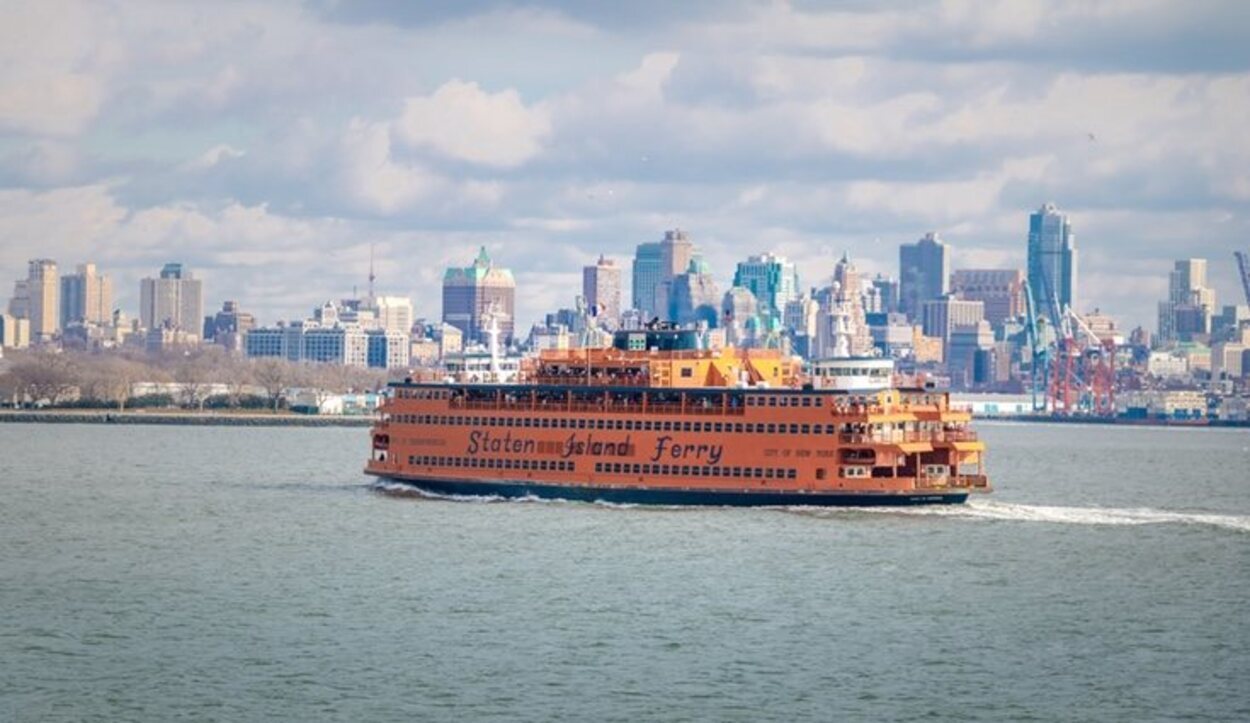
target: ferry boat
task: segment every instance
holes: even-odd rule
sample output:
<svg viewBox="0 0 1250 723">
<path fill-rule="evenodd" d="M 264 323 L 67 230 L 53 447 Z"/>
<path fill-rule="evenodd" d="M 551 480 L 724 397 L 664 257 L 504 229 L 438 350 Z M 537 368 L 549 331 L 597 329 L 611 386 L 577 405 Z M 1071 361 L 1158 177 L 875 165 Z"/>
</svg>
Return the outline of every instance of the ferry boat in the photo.
<svg viewBox="0 0 1250 723">
<path fill-rule="evenodd" d="M 612 348 L 543 351 L 519 381 L 513 383 L 427 382 L 394 382 L 372 430 L 372 452 L 364 472 L 439 495 L 529 497 L 646 505 L 903 505 L 964 502 L 970 493 L 990 491 L 984 468 L 984 445 L 969 427 L 970 413 L 950 408 L 948 395 L 920 384 L 898 384 L 890 359 L 842 358 L 816 362 L 807 370 L 775 350 L 698 349 L 696 332 L 681 330 L 618 331 Z"/>
</svg>

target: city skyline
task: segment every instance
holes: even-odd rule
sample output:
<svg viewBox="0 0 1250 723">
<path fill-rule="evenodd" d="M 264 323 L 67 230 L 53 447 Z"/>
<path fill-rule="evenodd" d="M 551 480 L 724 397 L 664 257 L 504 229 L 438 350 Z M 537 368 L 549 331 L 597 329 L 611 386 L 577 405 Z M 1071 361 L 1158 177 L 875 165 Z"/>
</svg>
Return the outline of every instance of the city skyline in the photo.
<svg viewBox="0 0 1250 723">
<path fill-rule="evenodd" d="M 419 316 L 437 316 L 437 275 L 483 245 L 513 268 L 519 285 L 534 291 L 517 302 L 524 322 L 567 303 L 582 266 L 602 253 L 622 260 L 665 228 L 688 228 L 723 288 L 739 259 L 771 251 L 825 275 L 845 249 L 867 277 L 893 271 L 896 247 L 934 229 L 952 246 L 953 268 L 1026 268 L 1021 216 L 1052 200 L 1070 216 L 1080 238 L 1081 309 L 1112 310 L 1126 326 L 1151 326 L 1168 281 L 1158 273 L 1182 254 L 1210 258 L 1209 283 L 1224 300 L 1238 293 L 1231 253 L 1250 232 L 1247 125 L 1250 114 L 1250 52 L 1242 41 L 1250 17 L 1239 3 L 1163 4 L 1142 8 L 1041 3 L 1015 5 L 1011 13 L 933 2 L 881 9 L 745 3 L 616 9 L 484 2 L 428 9 L 396 4 L 245 4 L 207 13 L 193 6 L 28 4 L 6 13 L 0 112 L 0 263 L 15 279 L 30 258 L 55 257 L 65 269 L 90 259 L 112 276 L 118 306 L 136 309 L 138 280 L 172 258 L 194 267 L 215 299 L 240 299 L 265 319 L 289 318 L 364 283 L 374 245 L 380 286 L 389 294 L 412 297 Z M 485 58 L 474 50 L 484 42 L 506 49 Z"/>
</svg>

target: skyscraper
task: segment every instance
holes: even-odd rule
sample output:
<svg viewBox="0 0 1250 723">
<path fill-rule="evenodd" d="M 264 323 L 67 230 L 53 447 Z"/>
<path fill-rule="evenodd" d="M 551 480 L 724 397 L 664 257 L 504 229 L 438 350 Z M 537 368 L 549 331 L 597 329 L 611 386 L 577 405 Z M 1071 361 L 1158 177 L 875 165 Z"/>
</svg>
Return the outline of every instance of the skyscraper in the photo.
<svg viewBox="0 0 1250 723">
<path fill-rule="evenodd" d="M 665 231 L 665 237 L 660 243 L 660 279 L 656 286 L 653 307 L 663 320 L 674 320 L 673 295 L 673 285 L 678 276 L 687 272 L 694 253 L 694 249 L 687 233 L 679 229 Z"/>
<path fill-rule="evenodd" d="M 936 232 L 928 232 L 917 243 L 900 245 L 899 305 L 901 311 L 913 319 L 919 319 L 924 301 L 940 298 L 949 291 L 950 247 L 941 240 Z"/>
<path fill-rule="evenodd" d="M 487 333 L 492 314 L 497 318 L 501 344 L 511 344 L 514 334 L 515 282 L 510 269 L 495 266 L 483 246 L 472 264 L 464 268 L 455 267 L 446 269 L 443 284 L 443 321 L 457 328 L 463 333 L 465 341 L 484 343 L 489 340 Z"/>
<path fill-rule="evenodd" d="M 590 312 L 613 329 L 619 324 L 621 311 L 621 270 L 613 260 L 600 255 L 597 264 L 583 267 L 583 296 Z"/>
<path fill-rule="evenodd" d="M 1207 286 L 1207 259 L 1192 258 L 1176 261 L 1169 275 L 1169 298 L 1159 304 L 1159 319 L 1158 340 L 1161 344 L 1182 341 L 1203 341 L 1211 331 L 1211 322 L 1216 306 L 1215 290 Z"/>
<path fill-rule="evenodd" d="M 698 255 L 694 255 L 690 261 L 687 271 L 674 277 L 670 283 L 670 318 L 678 323 L 685 324 L 706 322 L 709 328 L 718 327 L 719 303 L 722 299 L 717 285 L 706 262 Z"/>
<path fill-rule="evenodd" d="M 28 301 L 28 317 L 30 321 L 30 333 L 32 342 L 50 341 L 60 328 L 59 293 L 59 282 L 56 262 L 49 259 L 36 259 L 29 262 L 26 289 Z"/>
<path fill-rule="evenodd" d="M 733 285 L 749 289 L 755 297 L 760 306 L 760 311 L 775 320 L 782 320 L 787 303 L 798 297 L 799 284 L 797 272 L 794 264 L 782 256 L 768 253 L 751 257 L 737 265 Z"/>
<path fill-rule="evenodd" d="M 1075 239 L 1068 216 L 1058 210 L 1054 203 L 1047 203 L 1036 212 L 1030 215 L 1028 242 L 1028 282 L 1033 295 L 1034 308 L 1055 323 L 1054 312 L 1062 313 L 1065 308 L 1075 309 L 1077 302 L 1077 250 L 1075 246 Z M 1052 302 L 1058 306 L 1052 311 Z"/>
<path fill-rule="evenodd" d="M 657 243 L 642 243 L 637 246 L 632 268 L 632 307 L 642 312 L 644 317 L 648 319 L 657 314 L 655 304 L 656 290 L 663 276 L 661 245 Z"/>
<path fill-rule="evenodd" d="M 180 263 L 167 263 L 162 269 L 158 278 L 145 278 L 141 280 L 140 297 L 140 315 L 141 325 L 149 330 L 162 327 L 183 331 L 197 336 L 201 335 L 204 316 L 202 280 L 197 279 Z"/>
<path fill-rule="evenodd" d="M 94 263 L 79 264 L 75 273 L 61 278 L 61 298 L 60 325 L 64 328 L 75 322 L 105 325 L 111 322 L 112 308 L 112 290 L 111 279 L 106 275 L 98 273 Z"/>
</svg>

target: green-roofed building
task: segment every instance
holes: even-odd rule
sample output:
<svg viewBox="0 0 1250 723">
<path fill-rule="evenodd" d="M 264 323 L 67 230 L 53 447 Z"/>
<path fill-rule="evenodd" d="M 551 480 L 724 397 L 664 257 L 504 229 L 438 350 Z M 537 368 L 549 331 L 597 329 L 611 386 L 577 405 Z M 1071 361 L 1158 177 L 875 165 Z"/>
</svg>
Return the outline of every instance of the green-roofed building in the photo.
<svg viewBox="0 0 1250 723">
<path fill-rule="evenodd" d="M 501 344 L 511 344 L 514 332 L 515 281 L 510 270 L 495 265 L 483 245 L 472 264 L 466 267 L 453 267 L 446 270 L 443 282 L 443 321 L 459 329 L 463 334 L 466 343 L 486 343 L 488 339 L 486 332 L 490 325 L 491 312 L 497 315 Z"/>
</svg>

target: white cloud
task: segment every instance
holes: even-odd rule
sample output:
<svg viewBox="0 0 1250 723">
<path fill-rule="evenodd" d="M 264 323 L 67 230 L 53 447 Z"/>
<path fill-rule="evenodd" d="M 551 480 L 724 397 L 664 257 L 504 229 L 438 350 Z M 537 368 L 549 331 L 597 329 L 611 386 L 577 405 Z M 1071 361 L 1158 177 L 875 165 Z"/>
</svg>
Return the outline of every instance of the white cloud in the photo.
<svg viewBox="0 0 1250 723">
<path fill-rule="evenodd" d="M 354 118 L 349 125 L 341 141 L 342 166 L 341 191 L 365 210 L 388 215 L 404 209 L 436 191 L 444 181 L 416 163 L 405 163 L 394 160 L 391 153 L 391 130 L 387 124 L 373 123 Z"/>
<path fill-rule="evenodd" d="M 450 80 L 428 96 L 411 98 L 406 101 L 402 115 L 395 125 L 396 138 L 410 147 L 429 149 L 451 158 L 494 167 L 509 168 L 518 166 L 535 157 L 541 150 L 543 142 L 550 133 L 551 124 L 546 110 L 542 106 L 526 107 L 516 90 L 510 89 L 492 94 L 481 89 L 477 83 Z"/>
</svg>

